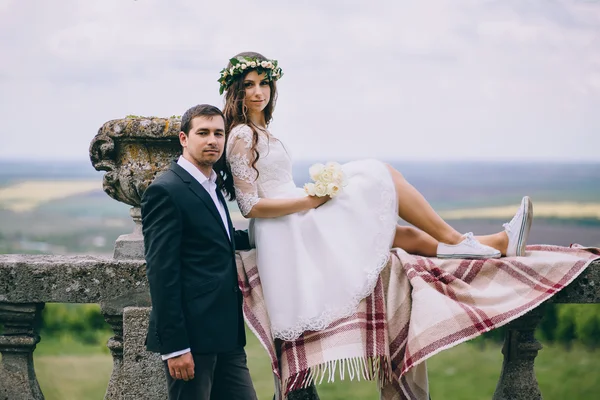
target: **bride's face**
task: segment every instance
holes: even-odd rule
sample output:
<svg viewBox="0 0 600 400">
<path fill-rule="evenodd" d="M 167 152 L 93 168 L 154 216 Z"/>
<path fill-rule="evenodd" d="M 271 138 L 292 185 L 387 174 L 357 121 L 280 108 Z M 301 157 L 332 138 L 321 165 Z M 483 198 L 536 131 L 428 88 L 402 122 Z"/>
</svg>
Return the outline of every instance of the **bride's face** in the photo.
<svg viewBox="0 0 600 400">
<path fill-rule="evenodd" d="M 251 70 L 246 76 L 243 83 L 245 91 L 244 103 L 250 112 L 262 112 L 269 102 L 271 94 L 271 91 L 268 79 L 265 73 L 259 75 L 256 70 Z"/>
</svg>

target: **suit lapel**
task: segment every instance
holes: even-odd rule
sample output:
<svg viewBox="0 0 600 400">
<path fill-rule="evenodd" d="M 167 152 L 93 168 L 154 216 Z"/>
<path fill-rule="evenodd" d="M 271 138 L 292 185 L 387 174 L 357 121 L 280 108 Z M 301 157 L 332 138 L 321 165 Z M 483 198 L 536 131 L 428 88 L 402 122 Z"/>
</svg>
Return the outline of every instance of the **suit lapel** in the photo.
<svg viewBox="0 0 600 400">
<path fill-rule="evenodd" d="M 232 248 L 234 248 L 234 244 L 235 244 L 233 239 L 234 229 L 230 216 L 226 202 L 220 190 L 217 190 L 217 196 L 224 208 L 228 224 L 229 235 Z"/>
<path fill-rule="evenodd" d="M 204 187 L 192 176 L 174 161 L 171 165 L 171 169 L 186 183 L 187 183 L 189 188 L 205 205 L 216 220 L 226 236 L 228 238 L 226 230 L 221 217 L 211 197 Z M 230 223 L 228 214 L 227 216 L 228 223 Z"/>
</svg>

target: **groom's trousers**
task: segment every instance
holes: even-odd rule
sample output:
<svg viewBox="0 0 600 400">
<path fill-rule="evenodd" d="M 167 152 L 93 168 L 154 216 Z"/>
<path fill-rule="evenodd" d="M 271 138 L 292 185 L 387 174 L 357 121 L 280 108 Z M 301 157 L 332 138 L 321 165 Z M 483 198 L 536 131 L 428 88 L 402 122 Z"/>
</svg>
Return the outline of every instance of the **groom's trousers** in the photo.
<svg viewBox="0 0 600 400">
<path fill-rule="evenodd" d="M 247 358 L 243 347 L 230 352 L 214 354 L 192 354 L 195 366 L 194 370 L 195 378 L 189 381 L 175 380 L 170 376 L 166 360 L 164 363 L 166 371 L 169 400 L 258 400 L 251 379 L 247 365 Z"/>
</svg>

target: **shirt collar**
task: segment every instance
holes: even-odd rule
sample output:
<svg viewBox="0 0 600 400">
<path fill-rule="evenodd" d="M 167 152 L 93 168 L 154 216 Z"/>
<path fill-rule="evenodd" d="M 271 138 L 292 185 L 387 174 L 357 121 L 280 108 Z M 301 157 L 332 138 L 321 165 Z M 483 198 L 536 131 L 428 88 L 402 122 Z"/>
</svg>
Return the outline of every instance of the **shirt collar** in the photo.
<svg viewBox="0 0 600 400">
<path fill-rule="evenodd" d="M 196 179 L 200 184 L 204 185 L 208 181 L 216 185 L 216 180 L 217 176 L 215 171 L 211 169 L 211 175 L 209 179 L 193 164 L 182 156 L 181 155 L 176 163 L 180 166 Z"/>
</svg>

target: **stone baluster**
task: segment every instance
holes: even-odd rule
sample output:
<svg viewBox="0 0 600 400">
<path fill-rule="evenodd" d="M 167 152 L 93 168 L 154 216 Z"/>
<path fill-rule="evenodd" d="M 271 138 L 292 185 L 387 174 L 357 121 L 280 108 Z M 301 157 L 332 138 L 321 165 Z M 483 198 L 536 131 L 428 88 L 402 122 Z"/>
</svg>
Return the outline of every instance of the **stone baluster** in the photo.
<svg viewBox="0 0 600 400">
<path fill-rule="evenodd" d="M 117 400 L 121 398 L 120 394 L 122 390 L 121 384 L 123 360 L 123 318 L 122 314 L 112 312 L 108 312 L 103 309 L 102 311 L 105 321 L 110 325 L 114 335 L 108 340 L 107 345 L 111 353 L 113 360 L 113 367 L 111 375 L 104 398 L 106 400 Z"/>
<path fill-rule="evenodd" d="M 141 289 L 137 288 L 118 297 L 104 300 L 101 304 L 101 311 L 105 320 L 110 326 L 114 334 L 108 341 L 107 345 L 113 358 L 113 368 L 105 396 L 105 400 L 114 400 L 121 399 L 123 393 L 127 390 L 124 386 L 126 381 L 124 363 L 124 323 L 123 314 L 126 307 L 145 307 L 149 309 L 150 305 L 149 293 L 145 288 Z M 148 377 L 149 380 L 155 377 Z"/>
<path fill-rule="evenodd" d="M 542 346 L 540 342 L 535 339 L 535 330 L 543 315 L 544 304 L 528 313 L 509 324 L 502 351 L 504 358 L 501 374 L 493 398 L 495 400 L 524 400 L 543 399 L 534 371 L 534 360 Z"/>
<path fill-rule="evenodd" d="M 0 303 L 0 324 L 4 327 L 0 340 L 0 350 L 2 357 L 0 368 L 0 400 L 43 400 L 44 396 L 41 391 L 36 377 L 33 360 L 33 353 L 40 338 L 38 330 L 39 323 L 44 303 L 15 304 L 5 303 Z"/>
</svg>

